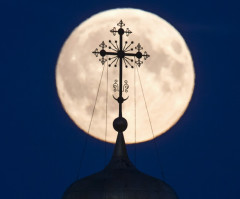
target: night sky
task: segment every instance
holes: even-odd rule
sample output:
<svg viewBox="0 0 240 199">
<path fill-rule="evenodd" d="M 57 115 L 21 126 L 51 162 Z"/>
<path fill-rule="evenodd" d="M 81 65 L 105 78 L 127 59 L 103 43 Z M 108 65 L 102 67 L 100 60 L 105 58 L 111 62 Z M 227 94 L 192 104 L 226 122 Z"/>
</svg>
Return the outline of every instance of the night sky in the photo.
<svg viewBox="0 0 240 199">
<path fill-rule="evenodd" d="M 240 4 L 235 1 L 210 0 L 206 1 L 163 1 L 159 0 L 135 1 L 83 1 L 79 0 L 59 1 L 15 1 L 9 0 L 0 2 L 1 39 L 0 50 L 0 58 L 1 76 L 0 81 L 1 95 L 0 102 L 1 106 L 0 149 L 0 176 L 1 198 L 14 199 L 59 199 L 65 190 L 76 178 L 81 160 L 85 135 L 71 120 L 65 112 L 58 97 L 55 82 L 55 69 L 58 56 L 62 45 L 73 29 L 90 16 L 101 11 L 113 8 L 138 8 L 155 13 L 169 22 L 182 34 L 192 54 L 196 75 L 196 82 L 194 94 L 187 110 L 178 123 L 165 134 L 155 139 L 160 153 L 160 160 L 156 155 L 156 148 L 153 141 L 143 143 L 136 146 L 137 152 L 137 168 L 150 175 L 162 178 L 160 167 L 163 167 L 165 179 L 176 191 L 181 199 L 239 199 L 240 159 L 239 103 L 240 99 L 239 67 L 239 21 L 240 17 L 239 12 Z M 89 175 L 102 169 L 105 163 L 104 156 L 105 143 L 88 136 L 87 148 L 80 173 L 81 177 Z M 113 145 L 107 143 L 107 160 L 111 157 Z M 134 160 L 134 146 L 128 146 L 129 156 Z"/>
</svg>

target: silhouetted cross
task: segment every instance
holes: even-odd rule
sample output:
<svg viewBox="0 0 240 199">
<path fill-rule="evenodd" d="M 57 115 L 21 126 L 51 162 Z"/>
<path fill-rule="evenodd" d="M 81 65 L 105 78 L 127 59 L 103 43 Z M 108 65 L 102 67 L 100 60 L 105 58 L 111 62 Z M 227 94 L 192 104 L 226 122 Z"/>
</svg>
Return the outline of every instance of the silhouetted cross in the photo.
<svg viewBox="0 0 240 199">
<path fill-rule="evenodd" d="M 123 59 L 126 68 L 130 65 L 133 69 L 133 65 L 129 62 L 133 62 L 133 59 L 127 58 L 130 57 L 134 57 L 134 56 L 139 59 L 135 62 L 139 67 L 140 67 L 143 62 L 142 63 L 141 59 L 143 56 L 145 60 L 151 55 L 148 55 L 146 51 L 142 54 L 141 50 L 143 49 L 141 45 L 138 42 L 138 45 L 134 48 L 138 51 L 135 53 L 128 53 L 129 51 L 133 51 L 133 48 L 130 48 L 131 46 L 134 42 L 132 40 L 129 45 L 127 41 L 126 40 L 123 46 L 123 40 L 122 38 L 125 33 L 127 37 L 128 36 L 133 32 L 131 32 L 128 27 L 125 31 L 123 28 L 125 25 L 122 20 L 116 25 L 120 26 L 120 27 L 117 31 L 115 27 L 109 31 L 115 36 L 118 32 L 119 36 L 119 41 L 120 45 L 118 47 L 118 43 L 116 39 L 113 43 L 110 39 L 109 42 L 110 44 L 109 49 L 110 49 L 116 52 L 107 52 L 105 49 L 107 46 L 104 41 L 98 46 L 102 48 L 99 52 L 97 48 L 96 49 L 93 53 L 98 57 L 99 53 L 102 57 L 102 58 L 98 60 L 104 65 L 107 60 L 105 58 L 106 55 L 115 56 L 108 59 L 111 61 L 111 60 L 113 61 L 109 64 L 109 68 L 115 62 L 114 66 L 117 67 L 117 64 L 120 59 L 120 66 Z"/>
<path fill-rule="evenodd" d="M 132 32 L 127 27 L 125 31 L 123 28 L 125 25 L 122 20 L 117 24 L 120 28 L 117 30 L 115 27 L 109 31 L 115 36 L 118 32 L 119 36 L 119 44 L 118 46 L 118 41 L 116 39 L 113 43 L 110 39 L 109 42 L 110 44 L 109 49 L 113 50 L 115 52 L 109 52 L 105 50 L 107 46 L 104 41 L 98 46 L 102 48 L 99 52 L 97 48 L 93 52 L 96 56 L 97 58 L 99 54 L 103 57 L 102 58 L 98 60 L 104 65 L 107 60 L 105 57 L 106 55 L 113 56 L 108 59 L 112 62 L 109 64 L 109 68 L 113 63 L 116 68 L 119 61 L 119 95 L 118 99 L 114 98 L 118 101 L 119 105 L 119 117 L 122 117 L 122 103 L 127 99 L 123 99 L 122 94 L 122 64 L 124 60 L 124 62 L 126 69 L 129 65 L 133 68 L 135 67 L 130 63 L 134 61 L 132 58 L 128 58 L 130 57 L 136 57 L 138 60 L 134 62 L 140 67 L 143 62 L 144 61 L 141 61 L 142 56 L 145 60 L 151 55 L 148 55 L 146 51 L 143 53 L 140 51 L 144 49 L 142 47 L 138 42 L 138 45 L 134 48 L 138 51 L 135 53 L 129 53 L 129 51 L 133 51 L 133 48 L 131 48 L 131 45 L 135 43 L 132 40 L 129 44 L 127 43 L 129 42 L 125 41 L 123 46 L 123 35 L 129 36 Z"/>
</svg>

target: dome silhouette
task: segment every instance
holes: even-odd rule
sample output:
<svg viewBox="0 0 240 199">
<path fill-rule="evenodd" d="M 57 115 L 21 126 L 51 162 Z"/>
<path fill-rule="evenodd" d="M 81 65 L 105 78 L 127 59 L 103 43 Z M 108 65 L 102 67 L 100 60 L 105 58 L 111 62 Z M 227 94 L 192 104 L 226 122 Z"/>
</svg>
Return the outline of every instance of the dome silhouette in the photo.
<svg viewBox="0 0 240 199">
<path fill-rule="evenodd" d="M 131 162 L 128 157 L 124 139 L 122 132 L 119 132 L 118 135 L 113 155 L 111 160 L 107 166 L 101 171 L 97 173 L 79 180 L 73 183 L 65 192 L 62 199 L 178 199 L 178 198 L 174 190 L 167 184 L 163 181 L 145 174 L 136 169 L 136 168 Z"/>
</svg>

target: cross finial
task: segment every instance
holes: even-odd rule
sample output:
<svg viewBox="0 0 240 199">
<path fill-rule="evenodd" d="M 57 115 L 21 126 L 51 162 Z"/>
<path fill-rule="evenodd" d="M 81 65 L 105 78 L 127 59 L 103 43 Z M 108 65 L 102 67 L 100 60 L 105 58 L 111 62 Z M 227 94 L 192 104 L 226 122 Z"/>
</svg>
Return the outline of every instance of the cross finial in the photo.
<svg viewBox="0 0 240 199">
<path fill-rule="evenodd" d="M 128 52 L 133 51 L 132 45 L 135 43 L 132 41 L 131 42 L 125 41 L 124 43 L 122 38 L 124 34 L 128 36 L 133 32 L 128 28 L 127 27 L 125 31 L 123 28 L 125 25 L 121 19 L 120 21 L 117 25 L 120 27 L 117 31 L 116 27 L 113 28 L 109 31 L 115 36 L 118 34 L 120 38 L 118 43 L 117 39 L 116 41 L 109 40 L 109 44 L 108 48 L 113 51 L 112 52 L 108 52 L 104 49 L 108 46 L 104 43 L 104 40 L 99 46 L 102 48 L 99 52 L 97 48 L 93 52 L 96 56 L 97 58 L 99 54 L 103 57 L 102 58 L 98 60 L 104 65 L 107 60 L 104 58 L 107 54 L 109 57 L 109 67 L 113 65 L 113 66 L 117 67 L 118 63 L 120 63 L 119 59 L 123 60 L 123 62 L 126 68 L 130 67 L 134 69 L 134 57 L 138 59 L 135 62 L 136 65 L 140 67 L 141 66 L 143 62 L 141 60 L 142 56 L 143 57 L 145 61 L 150 55 L 149 56 L 145 50 L 144 55 L 141 51 L 143 50 L 143 48 L 139 42 L 138 45 L 134 48 L 138 51 L 135 53 L 130 53 Z"/>
<path fill-rule="evenodd" d="M 124 25 L 125 27 L 125 25 L 121 19 L 120 22 L 116 25 L 120 26 L 121 29 Z"/>
<path fill-rule="evenodd" d="M 102 48 L 102 50 L 105 50 L 103 49 L 107 47 L 107 44 L 106 46 L 104 41 L 98 46 Z"/>
<path fill-rule="evenodd" d="M 119 41 L 115 40 L 116 41 L 109 40 L 109 44 L 108 48 L 112 51 L 106 51 L 107 46 L 104 42 L 104 41 L 100 44 L 101 50 L 96 49 L 93 52 L 96 56 L 101 55 L 101 59 L 98 60 L 104 65 L 105 64 L 107 60 L 104 56 L 109 56 L 108 58 L 110 62 L 108 66 L 111 67 L 113 64 L 116 68 L 119 62 L 119 97 L 117 98 L 113 97 L 119 104 L 119 117 L 115 119 L 113 123 L 114 129 L 120 133 L 121 133 L 126 130 L 127 126 L 127 120 L 122 117 L 122 103 L 128 98 L 124 99 L 122 96 L 123 89 L 122 82 L 122 66 L 124 62 L 125 67 L 131 66 L 131 68 L 134 68 L 134 61 L 135 59 L 135 64 L 140 67 L 143 62 L 141 59 L 144 58 L 145 61 L 151 55 L 148 55 L 146 51 L 142 54 L 143 47 L 142 47 L 139 42 L 138 45 L 134 48 L 138 51 L 136 52 L 131 52 L 135 49 L 131 46 L 135 43 L 133 41 L 129 42 L 127 41 L 123 42 L 123 35 L 129 36 L 129 35 L 133 32 L 128 29 L 130 28 L 122 29 L 125 25 L 121 19 L 120 21 L 117 25 L 120 27 L 117 31 L 116 27 L 115 27 L 109 31 L 114 35 L 114 36 L 119 35 Z M 129 86 L 128 87 L 127 80 L 124 85 L 125 87 L 125 91 L 126 93 Z"/>
</svg>

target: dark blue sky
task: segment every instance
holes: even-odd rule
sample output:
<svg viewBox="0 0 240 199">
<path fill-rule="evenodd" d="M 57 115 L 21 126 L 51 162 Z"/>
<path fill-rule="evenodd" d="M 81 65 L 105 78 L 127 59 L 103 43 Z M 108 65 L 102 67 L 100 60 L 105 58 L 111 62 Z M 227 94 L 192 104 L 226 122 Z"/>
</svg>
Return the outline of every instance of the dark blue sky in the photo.
<svg viewBox="0 0 240 199">
<path fill-rule="evenodd" d="M 97 12 L 113 8 L 124 7 L 138 8 L 155 13 L 174 25 L 185 39 L 192 54 L 196 73 L 196 84 L 194 94 L 189 107 L 179 122 L 167 133 L 156 139 L 161 158 L 157 159 L 153 142 L 148 142 L 137 145 L 137 167 L 148 174 L 161 178 L 160 164 L 164 169 L 166 182 L 173 186 L 181 199 L 239 199 L 240 159 L 239 103 L 240 99 L 239 68 L 239 12 L 240 4 L 236 1 L 170 1 L 153 0 L 143 1 L 96 1 L 82 1 L 78 0 L 66 1 L 14 1 L 8 0 L 0 3 L 1 39 L 0 45 L 1 93 L 0 163 L 1 198 L 18 199 L 56 199 L 61 198 L 63 192 L 76 178 L 78 168 L 81 157 L 82 147 L 85 136 L 73 123 L 64 111 L 57 95 L 55 83 L 55 67 L 59 52 L 65 40 L 73 29 L 84 20 Z M 104 168 L 104 143 L 89 137 L 80 177 L 85 176 Z M 134 157 L 134 146 L 129 146 L 130 159 Z M 109 160 L 114 145 L 107 145 Z"/>
</svg>

